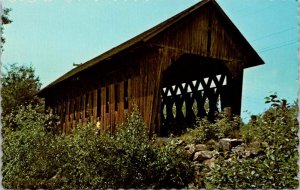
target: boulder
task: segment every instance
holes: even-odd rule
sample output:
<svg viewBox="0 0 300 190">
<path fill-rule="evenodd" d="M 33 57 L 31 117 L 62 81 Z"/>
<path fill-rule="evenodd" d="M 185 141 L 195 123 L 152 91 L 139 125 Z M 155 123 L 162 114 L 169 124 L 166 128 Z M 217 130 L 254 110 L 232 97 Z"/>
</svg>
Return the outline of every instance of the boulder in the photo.
<svg viewBox="0 0 300 190">
<path fill-rule="evenodd" d="M 223 138 L 224 139 L 220 139 L 219 143 L 221 148 L 224 150 L 222 151 L 230 151 L 232 148 L 242 144 L 242 140 L 241 139 L 237 139 Z"/>
<path fill-rule="evenodd" d="M 241 145 L 239 145 L 237 146 L 232 148 L 231 151 L 236 154 L 241 156 L 242 155 L 245 153 L 245 147 Z"/>
<path fill-rule="evenodd" d="M 195 150 L 196 152 L 201 151 L 208 150 L 208 149 L 207 145 L 203 144 L 196 144 L 195 146 Z"/>
<path fill-rule="evenodd" d="M 214 157 L 210 159 L 208 159 L 203 161 L 203 163 L 209 167 L 209 169 L 213 169 L 214 168 L 217 161 Z"/>
<path fill-rule="evenodd" d="M 264 151 L 263 150 L 263 149 L 256 147 L 247 147 L 245 150 L 245 156 L 248 157 L 254 157 Z"/>
<path fill-rule="evenodd" d="M 183 140 L 179 140 L 174 144 L 179 145 L 183 145 L 184 143 L 184 141 Z"/>
<path fill-rule="evenodd" d="M 252 142 L 247 146 L 255 148 L 259 148 L 263 145 L 262 144 L 261 142 L 254 141 L 256 142 Z"/>
<path fill-rule="evenodd" d="M 211 159 L 213 156 L 217 154 L 217 152 L 215 151 L 199 151 L 195 153 L 194 156 L 193 160 L 196 161 L 202 161 L 207 159 Z"/>
<path fill-rule="evenodd" d="M 249 150 L 245 150 L 245 155 L 246 157 L 250 157 L 251 156 L 251 152 Z"/>
<path fill-rule="evenodd" d="M 188 155 L 193 156 L 196 151 L 195 144 L 187 144 L 189 145 L 185 146 L 185 150 L 186 150 Z"/>
</svg>

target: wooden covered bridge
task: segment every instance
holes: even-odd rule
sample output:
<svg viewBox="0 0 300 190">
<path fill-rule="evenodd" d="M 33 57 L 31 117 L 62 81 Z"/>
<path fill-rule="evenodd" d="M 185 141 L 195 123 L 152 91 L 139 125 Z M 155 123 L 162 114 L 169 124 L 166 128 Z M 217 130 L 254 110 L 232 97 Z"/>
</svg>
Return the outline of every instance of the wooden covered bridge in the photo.
<svg viewBox="0 0 300 190">
<path fill-rule="evenodd" d="M 124 121 L 126 114 L 133 109 L 133 104 L 137 105 L 151 133 L 156 133 L 164 136 L 176 126 L 183 126 L 192 124 L 196 116 L 202 117 L 206 116 L 213 117 L 215 112 L 230 106 L 233 114 L 239 115 L 241 110 L 242 85 L 243 81 L 243 69 L 263 64 L 263 61 L 214 0 L 204 0 L 137 36 L 73 69 L 44 88 L 39 92 L 39 96 L 45 98 L 46 106 L 52 108 L 60 117 L 63 132 L 68 132 L 80 122 L 89 121 L 99 121 L 104 130 L 114 131 L 117 124 Z"/>
</svg>

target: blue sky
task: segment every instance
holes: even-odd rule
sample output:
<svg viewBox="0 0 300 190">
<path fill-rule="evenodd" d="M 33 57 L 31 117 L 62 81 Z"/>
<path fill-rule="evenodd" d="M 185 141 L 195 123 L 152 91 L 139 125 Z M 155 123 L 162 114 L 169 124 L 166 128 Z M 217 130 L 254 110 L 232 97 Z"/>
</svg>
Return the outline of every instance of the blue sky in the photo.
<svg viewBox="0 0 300 190">
<path fill-rule="evenodd" d="M 4 0 L 3 7 L 13 8 L 9 17 L 14 21 L 9 25 L 5 26 L 4 36 L 7 41 L 4 45 L 4 52 L 1 58 L 3 64 L 16 63 L 28 65 L 32 64 L 44 87 L 74 67 L 72 63 L 83 63 L 131 38 L 191 6 L 195 4 L 200 0 Z M 247 118 L 249 114 L 255 114 L 262 113 L 267 107 L 264 103 L 264 97 L 275 91 L 280 97 L 285 98 L 292 102 L 297 99 L 298 85 L 298 68 L 297 49 L 298 45 L 297 26 L 297 0 L 216 0 L 237 27 L 265 62 L 265 65 L 251 68 L 245 70 L 243 88 L 242 117 Z"/>
</svg>

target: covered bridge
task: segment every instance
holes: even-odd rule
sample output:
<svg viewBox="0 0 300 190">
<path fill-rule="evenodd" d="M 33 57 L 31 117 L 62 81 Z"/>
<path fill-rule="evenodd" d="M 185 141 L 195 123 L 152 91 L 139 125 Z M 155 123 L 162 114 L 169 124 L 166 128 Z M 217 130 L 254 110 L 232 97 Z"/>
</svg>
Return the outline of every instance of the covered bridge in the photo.
<svg viewBox="0 0 300 190">
<path fill-rule="evenodd" d="M 80 122 L 91 121 L 99 121 L 104 130 L 114 131 L 118 123 L 123 122 L 126 114 L 133 109 L 133 104 L 137 105 L 151 133 L 162 135 L 176 131 L 179 126 L 191 125 L 196 116 L 201 117 L 207 116 L 213 119 L 215 112 L 230 106 L 233 114 L 239 115 L 241 110 L 242 85 L 243 81 L 243 69 L 263 64 L 263 61 L 214 0 L 204 0 L 120 45 L 96 57 L 73 69 L 44 88 L 39 92 L 39 96 L 45 98 L 46 106 L 51 108 L 60 116 L 62 132 L 68 132 Z"/>
</svg>

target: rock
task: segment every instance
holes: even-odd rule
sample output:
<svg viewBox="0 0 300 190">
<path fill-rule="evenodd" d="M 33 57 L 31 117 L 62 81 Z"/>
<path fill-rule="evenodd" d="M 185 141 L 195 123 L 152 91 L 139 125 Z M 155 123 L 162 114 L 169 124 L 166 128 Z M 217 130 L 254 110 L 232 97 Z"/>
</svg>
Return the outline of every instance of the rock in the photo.
<svg viewBox="0 0 300 190">
<path fill-rule="evenodd" d="M 215 166 L 215 164 L 217 160 L 215 158 L 211 158 L 211 159 L 204 160 L 203 163 L 209 167 L 209 169 L 213 169 Z"/>
<path fill-rule="evenodd" d="M 232 148 L 231 151 L 234 153 L 238 155 L 243 155 L 245 151 L 245 147 L 241 145 L 239 145 L 237 146 Z"/>
<path fill-rule="evenodd" d="M 189 144 L 184 147 L 185 150 L 189 150 L 191 145 L 192 145 L 194 144 Z"/>
<path fill-rule="evenodd" d="M 224 151 L 230 151 L 232 148 L 237 146 L 241 144 L 242 142 L 242 140 L 241 139 L 237 139 L 223 138 L 224 139 L 220 139 L 219 144 L 220 142 L 220 146 L 223 150 Z"/>
<path fill-rule="evenodd" d="M 157 142 L 162 145 L 164 145 L 170 141 L 170 139 L 169 138 L 161 137 L 157 137 Z"/>
<path fill-rule="evenodd" d="M 250 156 L 254 157 L 260 153 L 264 151 L 260 148 L 252 147 L 247 147 L 245 150 L 245 155 L 248 157 L 252 157 Z"/>
<path fill-rule="evenodd" d="M 194 155 L 194 156 L 193 160 L 196 161 L 202 161 L 207 159 L 211 159 L 213 156 L 217 154 L 216 151 L 198 151 L 200 152 L 196 152 Z"/>
<path fill-rule="evenodd" d="M 196 144 L 195 146 L 195 150 L 196 152 L 201 151 L 208 150 L 208 147 L 204 144 Z"/>
<path fill-rule="evenodd" d="M 220 146 L 218 142 L 212 139 L 211 138 L 208 142 L 207 140 L 206 146 L 207 144 L 207 150 L 219 150 L 220 148 Z"/>
<path fill-rule="evenodd" d="M 193 155 L 196 151 L 195 144 L 187 144 L 189 145 L 185 146 L 185 150 L 187 150 L 187 154 L 191 156 L 193 156 Z"/>
<path fill-rule="evenodd" d="M 179 140 L 174 144 L 178 145 L 182 145 L 184 142 L 183 140 Z"/>
<path fill-rule="evenodd" d="M 260 148 L 262 144 L 261 143 L 256 141 L 257 142 L 251 142 L 249 145 L 249 147 L 258 148 Z"/>
<path fill-rule="evenodd" d="M 251 153 L 251 152 L 247 150 L 246 149 L 245 154 L 246 157 L 250 157 Z"/>
</svg>

